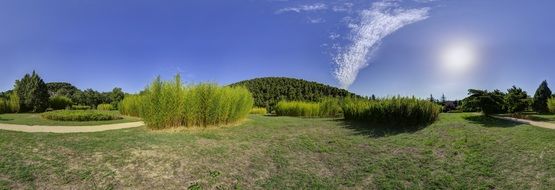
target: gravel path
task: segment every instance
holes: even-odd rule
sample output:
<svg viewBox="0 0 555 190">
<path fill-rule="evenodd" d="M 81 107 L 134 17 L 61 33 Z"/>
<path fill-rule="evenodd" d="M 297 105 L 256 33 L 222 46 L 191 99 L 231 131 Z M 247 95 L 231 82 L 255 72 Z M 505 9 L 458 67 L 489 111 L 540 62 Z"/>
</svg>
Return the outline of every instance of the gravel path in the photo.
<svg viewBox="0 0 555 190">
<path fill-rule="evenodd" d="M 142 126 L 145 124 L 142 122 L 132 122 L 130 123 L 111 124 L 107 125 L 85 126 L 37 126 L 39 125 L 31 126 L 26 125 L 4 124 L 0 124 L 0 130 L 5 130 L 25 132 L 38 132 L 61 133 L 76 133 L 97 132 L 111 130 L 120 129 L 133 128 Z"/>
<path fill-rule="evenodd" d="M 527 124 L 539 127 L 551 129 L 555 129 L 555 123 L 542 122 L 529 120 L 524 119 L 520 119 L 509 117 L 493 116 L 493 117 L 501 119 L 513 121 L 515 122 Z"/>
</svg>

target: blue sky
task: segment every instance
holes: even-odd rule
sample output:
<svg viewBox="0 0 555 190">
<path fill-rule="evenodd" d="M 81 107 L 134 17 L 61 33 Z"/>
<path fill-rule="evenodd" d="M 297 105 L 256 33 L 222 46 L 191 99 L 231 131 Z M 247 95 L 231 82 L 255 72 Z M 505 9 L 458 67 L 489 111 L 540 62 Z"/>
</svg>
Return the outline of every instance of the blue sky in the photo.
<svg viewBox="0 0 555 190">
<path fill-rule="evenodd" d="M 0 0 L 0 91 L 11 89 L 15 80 L 35 69 L 47 81 L 68 81 L 82 89 L 91 88 L 107 92 L 117 85 L 130 93 L 142 90 L 157 74 L 167 79 L 179 72 L 187 82 L 212 82 L 227 84 L 246 79 L 268 76 L 283 76 L 301 78 L 345 88 L 362 95 L 414 95 L 427 98 L 432 92 L 438 98 L 443 92 L 450 99 L 465 97 L 467 88 L 492 89 L 496 88 L 504 90 L 515 84 L 532 94 L 543 79 L 555 84 L 555 12 L 550 9 L 555 6 L 555 1 L 479 0 L 457 1 L 451 0 L 321 1 L 251 0 L 77 0 Z M 462 63 L 443 58 L 461 48 L 463 52 Z"/>
</svg>

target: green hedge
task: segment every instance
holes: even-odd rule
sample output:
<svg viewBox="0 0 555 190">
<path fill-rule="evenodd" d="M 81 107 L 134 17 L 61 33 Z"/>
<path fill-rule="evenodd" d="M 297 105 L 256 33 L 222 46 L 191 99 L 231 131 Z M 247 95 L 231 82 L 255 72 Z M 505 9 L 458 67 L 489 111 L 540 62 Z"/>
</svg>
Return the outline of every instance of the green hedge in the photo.
<svg viewBox="0 0 555 190">
<path fill-rule="evenodd" d="M 78 105 L 74 105 L 69 109 L 74 110 L 90 110 L 93 108 L 90 106 Z"/>
<path fill-rule="evenodd" d="M 429 101 L 414 98 L 398 97 L 394 97 L 392 98 L 384 99 L 372 101 L 371 100 L 353 99 L 346 99 L 342 106 L 345 119 L 353 121 L 363 121 L 372 124 L 382 124 L 389 127 L 405 127 L 412 128 L 431 123 L 437 120 L 438 117 L 441 112 L 441 106 Z"/>
<path fill-rule="evenodd" d="M 57 110 L 59 111 L 54 111 L 48 112 L 41 114 L 42 117 L 46 119 L 60 121 L 101 121 L 112 120 L 123 119 L 122 117 L 114 113 L 105 111 L 89 110 Z"/>
<path fill-rule="evenodd" d="M 214 84 L 183 85 L 179 76 L 176 76 L 175 80 L 169 81 L 162 81 L 158 78 L 145 90 L 144 94 L 137 97 L 133 96 L 126 97 L 120 105 L 122 114 L 131 115 L 137 113 L 144 121 L 149 128 L 158 129 L 169 128 L 183 126 L 187 127 L 196 126 L 207 126 L 227 124 L 239 121 L 247 116 L 252 108 L 254 101 L 250 92 L 245 87 L 221 87 Z"/>
</svg>

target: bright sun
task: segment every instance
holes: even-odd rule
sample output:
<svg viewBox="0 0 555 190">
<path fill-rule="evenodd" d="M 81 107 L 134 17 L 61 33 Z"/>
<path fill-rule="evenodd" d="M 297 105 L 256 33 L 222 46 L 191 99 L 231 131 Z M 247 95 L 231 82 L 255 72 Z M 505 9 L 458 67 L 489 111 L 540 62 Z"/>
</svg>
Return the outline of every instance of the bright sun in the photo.
<svg viewBox="0 0 555 190">
<path fill-rule="evenodd" d="M 458 42 L 451 44 L 441 51 L 440 60 L 442 66 L 444 70 L 450 73 L 463 73 L 476 63 L 477 59 L 475 48 L 470 43 L 464 42 Z"/>
</svg>

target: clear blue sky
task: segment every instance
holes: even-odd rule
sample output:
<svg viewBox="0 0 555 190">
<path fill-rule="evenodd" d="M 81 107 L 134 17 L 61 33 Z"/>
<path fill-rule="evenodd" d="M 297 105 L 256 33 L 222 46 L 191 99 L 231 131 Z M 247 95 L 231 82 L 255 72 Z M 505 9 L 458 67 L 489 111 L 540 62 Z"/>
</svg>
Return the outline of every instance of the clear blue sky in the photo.
<svg viewBox="0 0 555 190">
<path fill-rule="evenodd" d="M 158 74 L 167 79 L 179 72 L 188 82 L 214 82 L 225 84 L 256 77 L 273 76 L 296 77 L 342 87 L 363 95 L 414 95 L 425 98 L 432 93 L 438 98 L 443 92 L 450 99 L 465 97 L 467 88 L 504 90 L 515 84 L 532 94 L 542 80 L 547 80 L 555 86 L 555 11 L 555 1 L 547 0 L 528 1 L 512 0 L 468 0 L 463 1 L 447 0 L 362 1 L 226 0 L 109 0 L 0 0 L 0 91 L 11 89 L 15 80 L 35 69 L 47 82 L 64 81 L 72 83 L 82 89 L 91 88 L 106 92 L 117 86 L 129 92 L 140 91 Z M 459 46 L 463 53 L 456 54 L 454 59 L 471 60 L 461 63 L 443 58 Z"/>
</svg>

